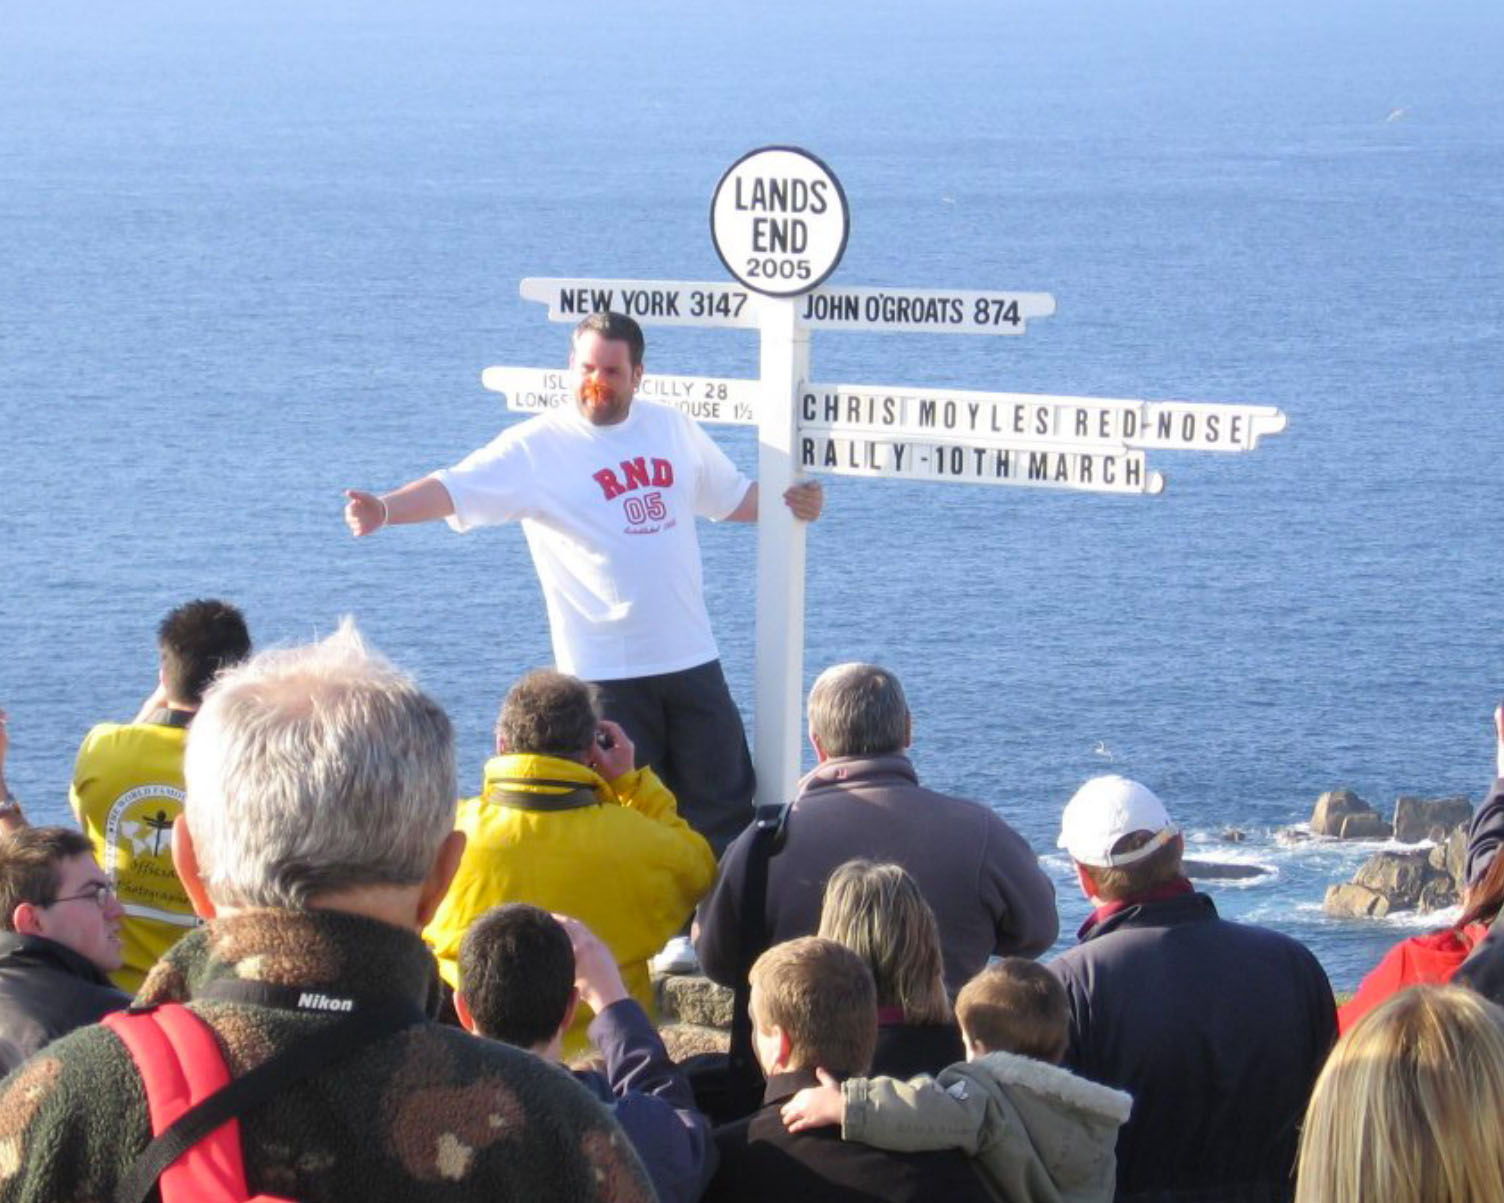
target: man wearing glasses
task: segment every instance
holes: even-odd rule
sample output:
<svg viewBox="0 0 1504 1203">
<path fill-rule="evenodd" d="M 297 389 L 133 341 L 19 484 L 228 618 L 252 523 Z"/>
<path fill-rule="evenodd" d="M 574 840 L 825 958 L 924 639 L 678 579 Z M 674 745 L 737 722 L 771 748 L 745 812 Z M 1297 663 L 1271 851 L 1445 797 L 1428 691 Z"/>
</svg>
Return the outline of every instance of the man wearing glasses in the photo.
<svg viewBox="0 0 1504 1203">
<path fill-rule="evenodd" d="M 120 926 L 123 910 L 93 854 L 89 838 L 63 826 L 24 828 L 0 838 L 0 1077 L 7 1073 L 40 1048 L 77 1027 L 95 1023 L 105 1014 L 127 1007 L 130 997 L 112 986 L 106 974 L 119 968 L 122 960 Z"/>
</svg>

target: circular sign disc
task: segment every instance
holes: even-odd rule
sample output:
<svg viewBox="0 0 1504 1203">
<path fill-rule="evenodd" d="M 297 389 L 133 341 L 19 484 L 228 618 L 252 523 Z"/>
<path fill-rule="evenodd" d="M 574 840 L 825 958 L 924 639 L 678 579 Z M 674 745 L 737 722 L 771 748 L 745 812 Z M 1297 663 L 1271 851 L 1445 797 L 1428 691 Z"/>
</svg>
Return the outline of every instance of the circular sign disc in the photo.
<svg viewBox="0 0 1504 1203">
<path fill-rule="evenodd" d="M 828 277 L 842 258 L 849 233 L 849 213 L 843 189 L 834 174 L 817 157 L 795 147 L 766 147 L 747 153 L 727 170 L 716 187 L 711 206 L 711 228 L 716 251 L 729 272 L 748 289 L 775 297 L 793 297 L 814 289 Z"/>
</svg>

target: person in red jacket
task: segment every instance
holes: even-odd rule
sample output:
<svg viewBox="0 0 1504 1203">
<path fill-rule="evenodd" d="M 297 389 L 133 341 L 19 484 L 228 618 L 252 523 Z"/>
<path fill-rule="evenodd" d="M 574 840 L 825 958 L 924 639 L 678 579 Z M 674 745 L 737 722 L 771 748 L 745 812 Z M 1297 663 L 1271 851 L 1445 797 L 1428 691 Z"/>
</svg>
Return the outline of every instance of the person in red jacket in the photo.
<svg viewBox="0 0 1504 1203">
<path fill-rule="evenodd" d="M 1361 983 L 1351 999 L 1338 1010 L 1339 1031 L 1344 1034 L 1363 1016 L 1394 994 L 1413 985 L 1448 983 L 1477 945 L 1481 942 L 1504 905 L 1504 856 L 1493 855 L 1488 859 L 1479 853 L 1493 851 L 1479 846 L 1487 841 L 1478 839 L 1479 828 L 1492 828 L 1488 820 L 1496 809 L 1504 778 L 1504 705 L 1495 710 L 1497 778 L 1490 796 L 1475 816 L 1468 860 L 1470 883 L 1465 892 L 1463 912 L 1453 926 L 1406 939 L 1395 945 Z"/>
</svg>

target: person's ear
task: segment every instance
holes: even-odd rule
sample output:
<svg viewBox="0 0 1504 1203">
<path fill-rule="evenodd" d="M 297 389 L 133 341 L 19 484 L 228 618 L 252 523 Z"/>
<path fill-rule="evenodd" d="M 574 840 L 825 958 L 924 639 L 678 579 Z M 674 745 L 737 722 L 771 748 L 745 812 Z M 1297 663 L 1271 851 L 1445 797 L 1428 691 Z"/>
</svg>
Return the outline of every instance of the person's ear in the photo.
<svg viewBox="0 0 1504 1203">
<path fill-rule="evenodd" d="M 417 927 L 423 928 L 432 920 L 458 871 L 463 857 L 467 837 L 463 831 L 453 830 L 443 839 L 427 878 L 422 885 L 417 907 Z"/>
<path fill-rule="evenodd" d="M 773 1072 L 778 1072 L 787 1069 L 792 1055 L 792 1046 L 788 1034 L 781 1026 L 775 1025 L 771 1032 L 777 1037 L 777 1053 L 772 1068 Z"/>
<path fill-rule="evenodd" d="M 574 1023 L 580 1003 L 580 994 L 577 987 L 571 987 L 569 999 L 558 1030 L 559 1036 L 562 1037 Z"/>
<path fill-rule="evenodd" d="M 640 363 L 633 366 L 632 373 L 632 386 L 634 391 L 640 387 L 644 374 L 644 365 Z"/>
<path fill-rule="evenodd" d="M 1077 862 L 1075 864 L 1079 886 L 1084 896 L 1089 900 L 1095 899 L 1097 895 L 1097 886 L 1089 867 Z"/>
<path fill-rule="evenodd" d="M 461 1026 L 468 1032 L 474 1035 L 479 1035 L 467 1001 L 462 991 L 456 990 L 452 997 L 452 1002 Z"/>
<path fill-rule="evenodd" d="M 818 737 L 811 731 L 809 735 L 810 742 L 816 754 L 817 759 L 817 763 L 824 763 L 828 757 Z"/>
<path fill-rule="evenodd" d="M 193 842 L 185 815 L 180 813 L 174 821 L 171 842 L 172 862 L 196 915 L 205 920 L 214 919 L 217 912 L 201 874 L 197 852 Z"/>
<path fill-rule="evenodd" d="M 43 934 L 40 918 L 42 909 L 29 902 L 23 902 L 16 905 L 11 916 L 11 929 L 18 934 L 39 936 Z"/>
<path fill-rule="evenodd" d="M 507 754 L 508 746 L 504 735 L 499 728 L 495 734 L 495 754 L 499 756 Z"/>
</svg>

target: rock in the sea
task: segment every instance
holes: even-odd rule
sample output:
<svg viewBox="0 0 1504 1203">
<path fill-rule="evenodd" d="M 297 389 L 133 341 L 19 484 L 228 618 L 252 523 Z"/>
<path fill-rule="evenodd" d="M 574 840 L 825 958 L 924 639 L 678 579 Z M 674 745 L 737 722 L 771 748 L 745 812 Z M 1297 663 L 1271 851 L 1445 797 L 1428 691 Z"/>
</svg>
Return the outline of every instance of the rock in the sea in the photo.
<svg viewBox="0 0 1504 1203">
<path fill-rule="evenodd" d="M 1442 846 L 1434 849 L 1397 852 L 1380 852 L 1370 857 L 1359 867 L 1352 882 L 1329 887 L 1323 905 L 1326 913 L 1340 917 L 1380 917 L 1394 912 L 1418 909 L 1423 913 L 1453 906 L 1459 901 L 1456 880 L 1447 869 L 1449 848 Z"/>
<path fill-rule="evenodd" d="M 1323 904 L 1323 910 L 1329 915 L 1341 918 L 1383 917 L 1389 910 L 1388 901 L 1384 896 L 1364 886 L 1350 883 L 1329 886 Z"/>
<path fill-rule="evenodd" d="M 1183 863 L 1183 870 L 1186 876 L 1193 879 L 1208 880 L 1242 880 L 1271 874 L 1273 870 L 1266 866 L 1242 863 L 1205 861 L 1185 859 Z"/>
<path fill-rule="evenodd" d="M 1310 822 L 1310 828 L 1313 834 L 1344 838 L 1387 838 L 1388 826 L 1371 806 L 1350 789 L 1342 788 L 1324 793 L 1317 800 Z M 1347 821 L 1366 815 L 1364 823 L 1354 823 L 1350 835 L 1343 832 Z M 1371 824 L 1375 821 L 1386 829 L 1384 835 L 1375 836 L 1367 833 L 1378 830 Z"/>
<path fill-rule="evenodd" d="M 1416 908 L 1422 913 L 1446 909 L 1458 905 L 1460 897 L 1451 877 L 1438 874 L 1428 880 L 1423 884 Z"/>
<path fill-rule="evenodd" d="M 1338 834 L 1339 838 L 1345 839 L 1385 840 L 1392 835 L 1392 827 L 1376 813 L 1368 813 L 1350 813 L 1342 817 Z"/>
<path fill-rule="evenodd" d="M 1393 824 L 1395 838 L 1400 842 L 1414 843 L 1429 839 L 1440 843 L 1456 825 L 1468 823 L 1472 815 L 1471 803 L 1467 797 L 1424 798 L 1413 796 L 1401 796 L 1396 801 Z"/>
<path fill-rule="evenodd" d="M 1460 825 L 1447 834 L 1446 838 L 1431 849 L 1428 855 L 1429 862 L 1433 868 L 1448 875 L 1459 888 L 1464 883 L 1466 862 L 1467 840 L 1467 825 Z"/>
<path fill-rule="evenodd" d="M 1388 911 L 1415 909 L 1420 899 L 1422 888 L 1437 872 L 1429 863 L 1428 852 L 1415 852 L 1381 852 L 1367 859 L 1355 874 L 1353 882 L 1383 896 L 1388 904 Z"/>
<path fill-rule="evenodd" d="M 1459 892 L 1467 885 L 1466 869 L 1468 842 L 1468 824 L 1463 824 L 1453 830 L 1447 837 L 1444 845 L 1445 851 L 1445 870 L 1452 879 Z"/>
<path fill-rule="evenodd" d="M 1222 831 L 1220 838 L 1225 842 L 1230 843 L 1241 843 L 1245 841 L 1247 837 L 1245 832 L 1236 828 L 1227 828 Z"/>
</svg>

